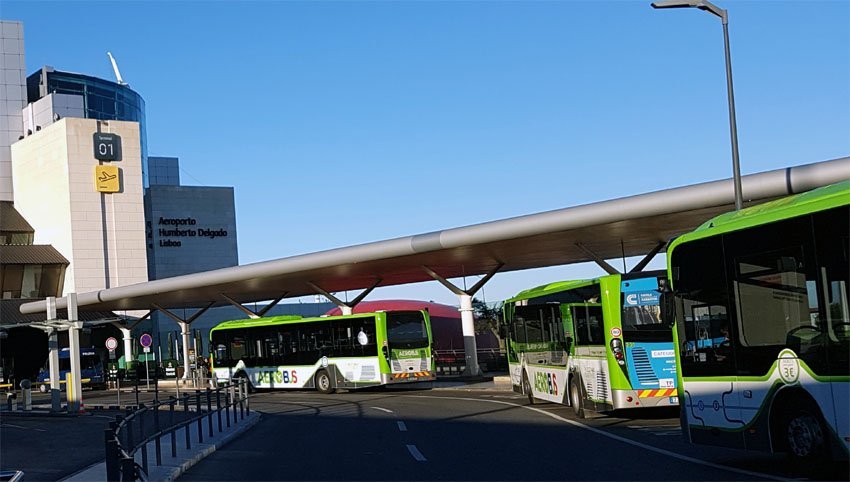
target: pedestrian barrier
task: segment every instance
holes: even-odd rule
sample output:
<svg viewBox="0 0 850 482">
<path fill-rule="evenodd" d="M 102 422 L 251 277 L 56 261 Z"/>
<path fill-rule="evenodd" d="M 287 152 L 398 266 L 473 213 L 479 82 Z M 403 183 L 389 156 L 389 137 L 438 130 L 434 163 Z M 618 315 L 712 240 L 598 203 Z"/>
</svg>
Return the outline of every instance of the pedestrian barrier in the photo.
<svg viewBox="0 0 850 482">
<path fill-rule="evenodd" d="M 118 415 L 105 431 L 106 472 L 108 481 L 127 481 L 146 480 L 149 472 L 148 444 L 154 442 L 155 462 L 158 467 L 163 465 L 162 438 L 170 435 L 171 457 L 177 458 L 177 432 L 182 429 L 185 435 L 185 449 L 191 450 L 193 430 L 198 444 L 204 443 L 205 419 L 208 439 L 214 436 L 213 418 L 217 419 L 218 433 L 231 426 L 231 420 L 234 426 L 250 414 L 247 380 L 241 379 L 231 383 L 204 390 L 195 390 L 193 394 L 186 393 L 180 398 L 171 395 L 167 400 L 157 401 L 150 405 L 138 404 L 135 409 L 129 408 L 124 415 Z M 175 421 L 176 406 L 182 404 L 184 414 L 196 413 L 183 420 Z M 168 427 L 162 428 L 160 418 L 163 411 L 168 412 Z M 152 421 L 153 425 L 152 433 L 146 423 Z M 141 457 L 141 463 L 136 462 L 137 455 Z M 222 422 L 223 415 L 226 425 Z"/>
</svg>

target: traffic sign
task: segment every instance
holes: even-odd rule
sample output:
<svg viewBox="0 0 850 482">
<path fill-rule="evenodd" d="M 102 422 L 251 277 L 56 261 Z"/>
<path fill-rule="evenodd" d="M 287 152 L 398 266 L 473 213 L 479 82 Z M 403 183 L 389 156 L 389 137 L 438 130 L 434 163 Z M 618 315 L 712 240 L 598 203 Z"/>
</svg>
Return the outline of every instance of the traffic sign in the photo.
<svg viewBox="0 0 850 482">
<path fill-rule="evenodd" d="M 145 334 L 142 334 L 139 340 L 141 346 L 146 347 L 150 347 L 152 344 L 153 340 L 151 335 L 147 333 L 143 333 Z"/>
<path fill-rule="evenodd" d="M 108 350 L 113 351 L 118 347 L 118 343 L 117 339 L 113 337 L 110 337 L 106 340 L 105 345 Z"/>
</svg>

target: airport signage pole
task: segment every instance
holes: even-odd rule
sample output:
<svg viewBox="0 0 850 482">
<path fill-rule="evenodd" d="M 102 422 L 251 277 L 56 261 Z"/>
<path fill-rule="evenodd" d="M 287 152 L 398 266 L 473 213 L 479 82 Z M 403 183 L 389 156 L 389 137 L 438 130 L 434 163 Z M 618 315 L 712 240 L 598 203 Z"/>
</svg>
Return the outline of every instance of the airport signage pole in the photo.
<svg viewBox="0 0 850 482">
<path fill-rule="evenodd" d="M 721 18 L 722 22 L 724 37 L 728 105 L 733 164 L 733 178 L 735 194 L 735 206 L 736 210 L 742 209 L 742 192 L 736 120 L 731 64 L 730 46 L 728 28 L 728 11 L 720 8 L 705 0 L 668 0 L 651 3 L 652 7 L 657 9 L 672 8 L 697 8 L 711 13 Z"/>
<path fill-rule="evenodd" d="M 152 336 L 147 333 L 143 333 L 140 338 L 140 343 L 143 348 L 143 352 L 145 353 L 145 365 L 146 373 L 145 377 L 146 381 L 146 389 L 149 391 L 150 387 L 149 364 L 148 366 L 151 349 L 150 348 L 152 344 Z"/>
</svg>

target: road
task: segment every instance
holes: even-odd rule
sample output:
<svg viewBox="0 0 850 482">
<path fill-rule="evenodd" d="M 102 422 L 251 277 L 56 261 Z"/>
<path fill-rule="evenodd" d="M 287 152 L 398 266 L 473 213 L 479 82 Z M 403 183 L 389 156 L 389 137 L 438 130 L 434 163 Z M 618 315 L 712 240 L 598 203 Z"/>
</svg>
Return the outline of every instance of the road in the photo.
<svg viewBox="0 0 850 482">
<path fill-rule="evenodd" d="M 756 454 L 709 447 L 695 447 L 683 442 L 675 412 L 644 412 L 627 417 L 598 417 L 582 420 L 573 416 L 569 407 L 550 404 L 529 405 L 526 399 L 507 391 L 441 390 L 396 392 L 384 391 L 344 393 L 323 396 L 312 392 L 280 392 L 255 394 L 251 407 L 264 413 L 259 425 L 199 463 L 182 476 L 182 480 L 564 480 L 758 480 L 781 478 L 847 479 L 846 465 L 826 464 L 816 468 L 795 466 L 780 455 Z"/>
</svg>

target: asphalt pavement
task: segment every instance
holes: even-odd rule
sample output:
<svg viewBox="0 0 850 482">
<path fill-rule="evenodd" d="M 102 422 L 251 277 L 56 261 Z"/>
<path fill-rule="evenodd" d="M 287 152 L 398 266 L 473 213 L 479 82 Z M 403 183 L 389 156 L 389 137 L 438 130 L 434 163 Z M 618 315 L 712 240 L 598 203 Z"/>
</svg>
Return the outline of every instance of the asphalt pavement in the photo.
<svg viewBox="0 0 850 482">
<path fill-rule="evenodd" d="M 150 403 L 155 399 L 154 386 L 141 383 L 136 391 L 134 387 L 124 387 L 120 392 L 116 390 L 85 390 L 83 396 L 85 411 L 75 414 L 60 413 L 51 415 L 49 395 L 33 392 L 33 412 L 16 411 L 10 413 L 5 406 L 0 407 L 0 470 L 23 470 L 27 481 L 55 481 L 64 479 L 103 461 L 105 452 L 104 431 L 116 415 L 124 414 L 124 409 L 140 403 Z M 159 398 L 178 397 L 196 393 L 194 388 L 178 387 L 172 382 L 164 381 L 159 388 Z M 499 390 L 504 389 L 504 381 L 496 383 L 489 377 L 475 383 L 479 388 Z M 438 385 L 446 387 L 466 387 L 466 382 L 445 382 Z M 164 415 L 161 420 L 164 425 L 169 418 Z M 177 420 L 182 416 L 178 407 Z M 23 398 L 19 394 L 18 403 Z"/>
</svg>

